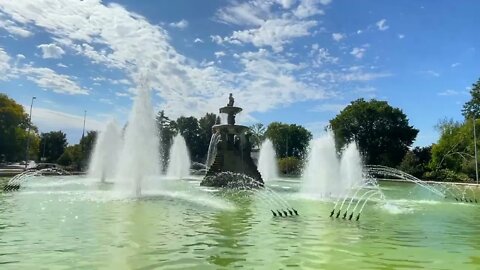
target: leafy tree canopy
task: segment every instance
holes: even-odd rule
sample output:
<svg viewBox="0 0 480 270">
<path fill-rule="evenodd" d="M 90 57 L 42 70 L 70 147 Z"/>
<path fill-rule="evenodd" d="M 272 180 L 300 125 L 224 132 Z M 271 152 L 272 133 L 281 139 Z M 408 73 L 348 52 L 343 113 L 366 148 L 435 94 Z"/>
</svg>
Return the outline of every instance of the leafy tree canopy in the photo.
<svg viewBox="0 0 480 270">
<path fill-rule="evenodd" d="M 471 99 L 463 105 L 462 113 L 465 118 L 470 118 L 472 117 L 479 118 L 480 114 L 480 79 L 475 83 L 473 84 L 470 91 Z"/>
<path fill-rule="evenodd" d="M 356 141 L 364 157 L 367 164 L 375 164 L 396 167 L 402 160 L 409 147 L 413 142 L 418 134 L 418 130 L 409 125 L 407 117 L 400 109 L 391 107 L 386 101 L 380 101 L 373 99 L 369 101 L 362 99 L 354 101 L 340 112 L 334 119 L 330 120 L 330 126 L 334 132 L 338 149 L 342 148 L 348 143 L 352 141 Z"/>
<path fill-rule="evenodd" d="M 271 140 L 275 148 L 277 156 L 282 158 L 294 156 L 292 157 L 302 158 L 305 156 L 308 146 L 309 142 L 312 138 L 312 134 L 308 130 L 303 127 L 299 125 L 293 124 L 288 124 L 277 122 L 272 122 L 267 128 L 265 135 L 267 137 Z"/>
</svg>

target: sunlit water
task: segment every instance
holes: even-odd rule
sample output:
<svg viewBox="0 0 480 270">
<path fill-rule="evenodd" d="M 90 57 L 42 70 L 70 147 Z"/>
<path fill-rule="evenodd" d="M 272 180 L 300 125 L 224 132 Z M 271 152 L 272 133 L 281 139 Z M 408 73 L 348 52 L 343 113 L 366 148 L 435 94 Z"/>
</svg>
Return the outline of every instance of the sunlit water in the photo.
<svg viewBox="0 0 480 270">
<path fill-rule="evenodd" d="M 145 192 L 137 199 L 118 193 L 108 184 L 100 184 L 96 180 L 79 177 L 39 177 L 25 183 L 21 192 L 0 193 L 0 269 L 53 269 L 73 268 L 94 269 L 217 269 L 221 268 L 264 269 L 300 268 L 305 269 L 414 269 L 423 267 L 429 269 L 480 269 L 480 205 L 458 203 L 447 200 L 439 200 L 426 191 L 411 184 L 385 183 L 381 185 L 387 198 L 386 202 L 368 203 L 359 222 L 328 218 L 334 203 L 304 199 L 298 192 L 300 184 L 297 179 L 285 179 L 266 183 L 299 211 L 300 217 L 272 218 L 268 204 L 258 195 L 199 188 L 200 179 L 165 181 L 161 190 Z"/>
</svg>

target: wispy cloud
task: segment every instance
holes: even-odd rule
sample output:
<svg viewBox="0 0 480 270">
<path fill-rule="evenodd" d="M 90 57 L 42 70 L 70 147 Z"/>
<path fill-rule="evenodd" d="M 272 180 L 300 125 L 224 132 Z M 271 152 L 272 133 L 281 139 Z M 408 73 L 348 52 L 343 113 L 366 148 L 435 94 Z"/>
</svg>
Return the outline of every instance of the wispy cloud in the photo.
<svg viewBox="0 0 480 270">
<path fill-rule="evenodd" d="M 386 19 L 383 19 L 379 20 L 376 24 L 376 25 L 378 29 L 378 30 L 383 31 L 387 30 L 389 27 L 386 23 L 387 20 Z"/>
<path fill-rule="evenodd" d="M 338 42 L 339 41 L 345 38 L 345 34 L 339 33 L 334 33 L 333 32 L 332 37 L 333 40 Z"/>
<path fill-rule="evenodd" d="M 55 44 L 51 43 L 53 44 L 42 44 L 36 47 L 39 48 L 42 50 L 42 58 L 46 59 L 49 58 L 60 59 L 65 52 L 63 49 Z"/>
<path fill-rule="evenodd" d="M 354 47 L 350 53 L 352 55 L 356 58 L 359 59 L 363 58 L 364 55 L 366 51 L 366 48 L 360 47 Z"/>
<path fill-rule="evenodd" d="M 169 26 L 180 29 L 184 29 L 188 27 L 189 24 L 187 20 L 183 19 L 177 22 L 173 22 L 169 24 Z"/>
</svg>

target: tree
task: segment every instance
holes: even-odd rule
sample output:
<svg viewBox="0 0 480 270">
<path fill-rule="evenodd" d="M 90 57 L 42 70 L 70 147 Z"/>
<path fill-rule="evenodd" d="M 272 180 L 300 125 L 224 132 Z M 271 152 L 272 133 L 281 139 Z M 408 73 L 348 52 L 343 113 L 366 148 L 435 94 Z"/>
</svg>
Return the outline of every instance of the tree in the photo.
<svg viewBox="0 0 480 270">
<path fill-rule="evenodd" d="M 463 105 L 462 113 L 466 120 L 473 117 L 478 118 L 480 115 L 480 79 L 475 83 L 473 84 L 470 91 L 471 99 Z"/>
<path fill-rule="evenodd" d="M 306 152 L 309 142 L 312 138 L 312 134 L 302 126 L 294 124 L 286 124 L 278 122 L 272 122 L 268 127 L 264 135 L 269 138 L 272 142 L 275 148 L 277 156 L 278 158 L 290 157 L 303 158 Z"/>
<path fill-rule="evenodd" d="M 364 157 L 367 164 L 375 164 L 396 167 L 402 160 L 409 147 L 413 142 L 418 134 L 418 130 L 409 125 L 407 117 L 400 109 L 391 107 L 386 101 L 378 101 L 374 99 L 367 101 L 363 99 L 359 99 L 354 101 L 340 112 L 334 119 L 330 120 L 330 126 L 334 132 L 338 149 L 342 148 L 348 143 L 352 141 L 357 141 L 360 150 Z"/>
<path fill-rule="evenodd" d="M 27 131 L 29 124 L 29 119 L 22 106 L 4 94 L 0 94 L 0 160 L 9 161 L 17 161 L 25 159 L 25 150 L 27 137 Z M 31 125 L 30 132 L 30 154 L 38 148 L 38 129 L 33 125 Z M 37 155 L 30 155 L 33 158 Z"/>
<path fill-rule="evenodd" d="M 94 148 L 98 133 L 95 131 L 88 131 L 86 136 L 82 137 L 79 144 L 80 150 L 80 154 L 79 159 L 74 160 L 78 165 L 78 169 L 80 170 L 84 170 L 88 169 L 90 158 Z"/>
<path fill-rule="evenodd" d="M 158 112 L 156 119 L 159 132 L 160 136 L 160 153 L 162 153 L 162 160 L 163 168 L 166 168 L 169 158 L 169 150 L 171 146 L 173 138 L 177 132 L 176 122 L 172 120 L 166 116 L 163 110 Z"/>
<path fill-rule="evenodd" d="M 437 143 L 432 146 L 432 158 L 430 164 L 430 168 L 435 171 L 443 170 L 447 169 L 454 173 L 463 173 L 468 175 L 469 177 L 474 178 L 475 174 L 474 158 L 474 143 L 472 134 L 473 124 L 470 120 L 463 123 L 450 120 L 442 120 L 437 126 L 437 128 L 440 132 L 440 137 Z"/>
<path fill-rule="evenodd" d="M 266 127 L 261 123 L 257 123 L 250 126 L 250 133 L 252 134 L 251 139 L 252 137 L 252 142 L 255 147 L 260 148 L 261 143 L 262 143 L 265 138 Z"/>
<path fill-rule="evenodd" d="M 206 113 L 205 116 L 201 117 L 198 122 L 199 122 L 200 131 L 201 143 L 201 147 L 206 150 L 205 151 L 205 156 L 207 153 L 208 149 L 212 135 L 212 127 L 215 125 L 217 116 L 215 114 L 211 113 Z"/>
<path fill-rule="evenodd" d="M 430 162 L 431 158 L 431 146 L 426 147 L 416 147 L 412 150 L 409 150 L 405 155 L 403 159 L 398 168 L 401 170 L 418 178 L 424 177 L 425 173 L 429 171 L 429 167 L 428 166 Z"/>
<path fill-rule="evenodd" d="M 201 142 L 201 134 L 200 136 L 201 131 L 199 126 L 198 121 L 195 117 L 192 116 L 188 117 L 180 117 L 176 120 L 177 128 L 180 133 L 184 138 L 186 142 L 188 148 L 190 152 L 191 158 L 193 161 L 202 162 L 206 153 L 208 149 L 203 148 Z"/>
<path fill-rule="evenodd" d="M 41 137 L 40 144 L 41 145 L 40 150 L 39 156 L 45 157 L 47 162 L 56 162 L 58 158 L 62 155 L 64 151 L 67 146 L 66 134 L 61 131 L 53 131 L 46 133 L 42 133 L 40 137 Z"/>
</svg>

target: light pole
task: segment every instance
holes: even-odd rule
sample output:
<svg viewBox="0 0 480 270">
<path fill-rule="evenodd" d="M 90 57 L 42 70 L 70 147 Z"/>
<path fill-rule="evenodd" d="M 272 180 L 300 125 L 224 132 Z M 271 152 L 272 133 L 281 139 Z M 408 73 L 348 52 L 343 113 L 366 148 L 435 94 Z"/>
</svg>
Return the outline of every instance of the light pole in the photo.
<svg viewBox="0 0 480 270">
<path fill-rule="evenodd" d="M 474 114 L 473 120 L 473 124 L 474 142 L 475 166 L 476 178 L 476 182 L 478 186 L 479 181 L 478 170 L 477 151 L 477 147 L 476 130 L 476 117 Z"/>
<path fill-rule="evenodd" d="M 31 123 L 32 113 L 33 103 L 36 98 L 37 97 L 33 96 L 31 102 L 29 118 L 28 124 L 27 135 L 26 151 L 25 156 L 25 170 L 27 169 L 29 157 L 29 151 L 30 137 L 30 133 Z"/>
<path fill-rule="evenodd" d="M 82 135 L 82 140 L 84 137 L 85 129 L 86 115 L 87 111 L 85 109 L 84 114 L 83 128 Z"/>
</svg>

